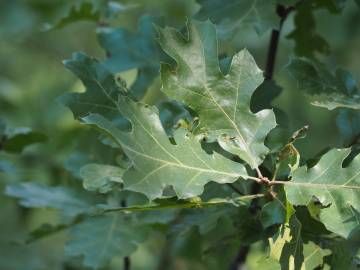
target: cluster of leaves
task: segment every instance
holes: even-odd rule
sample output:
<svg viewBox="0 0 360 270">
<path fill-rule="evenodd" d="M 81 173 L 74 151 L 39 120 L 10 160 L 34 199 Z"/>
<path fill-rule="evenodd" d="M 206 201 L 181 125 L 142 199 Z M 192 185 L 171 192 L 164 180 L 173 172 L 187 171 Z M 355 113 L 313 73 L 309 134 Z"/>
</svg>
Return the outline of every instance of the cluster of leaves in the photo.
<svg viewBox="0 0 360 270">
<path fill-rule="evenodd" d="M 218 254 L 204 261 L 205 269 L 225 269 L 239 253 L 260 243 L 267 249 L 254 264 L 255 269 L 356 269 L 360 245 L 360 158 L 357 154 L 358 147 L 359 89 L 350 73 L 339 68 L 334 74 L 316 59 L 316 54 L 329 52 L 327 42 L 315 32 L 312 13 L 319 9 L 325 9 L 331 12 L 341 12 L 345 1 L 292 1 L 288 0 L 260 1 L 223 1 L 199 0 L 200 9 L 180 30 L 164 25 L 167 21 L 158 17 L 145 15 L 139 17 L 138 30 L 134 32 L 112 26 L 112 22 L 123 12 L 146 12 L 146 7 L 137 4 L 122 5 L 108 0 L 98 5 L 86 1 L 71 7 L 68 14 L 47 29 L 57 29 L 82 20 L 96 22 L 99 44 L 106 51 L 106 59 L 98 60 L 83 53 L 74 53 L 71 59 L 64 61 L 64 66 L 81 80 L 86 91 L 65 93 L 58 100 L 72 111 L 74 118 L 98 131 L 102 135 L 88 137 L 82 146 L 69 159 L 65 167 L 75 178 L 82 179 L 82 189 L 77 186 L 50 186 L 27 182 L 6 185 L 5 194 L 18 199 L 21 206 L 28 208 L 54 208 L 62 214 L 59 224 L 44 224 L 30 233 L 25 242 L 32 243 L 61 231 L 69 230 L 69 239 L 65 247 L 65 254 L 70 257 L 82 257 L 81 264 L 94 269 L 105 269 L 118 258 L 124 258 L 124 265 L 128 264 L 128 258 L 154 234 L 168 235 L 167 244 L 159 264 L 162 268 L 173 257 L 185 252 L 189 240 L 199 253 L 195 257 Z M 229 57 L 218 57 L 222 54 L 221 44 L 250 25 L 260 35 L 270 30 L 280 32 L 285 17 L 281 13 L 282 8 L 295 13 L 295 28 L 287 37 L 295 41 L 295 54 L 303 58 L 294 58 L 285 69 L 298 83 L 299 90 L 309 95 L 312 105 L 339 110 L 338 129 L 348 132 L 341 143 L 346 148 L 329 150 L 314 160 L 303 160 L 295 145 L 296 141 L 305 137 L 308 127 L 295 131 L 289 140 L 280 140 L 274 147 L 270 142 L 275 131 L 284 128 L 280 110 L 272 107 L 271 102 L 282 90 L 271 77 L 264 80 L 263 73 L 248 50 L 244 49 Z M 47 141 L 44 135 L 24 129 L 10 130 L 0 125 L 0 150 L 20 153 L 27 144 Z M 150 88 L 161 88 L 163 99 L 155 102 L 149 96 Z M 122 79 L 125 73 L 136 70 L 136 78 L 131 82 Z M 245 263 L 245 259 L 234 262 L 234 269 Z M 79 261 L 70 262 L 72 268 L 79 267 Z M 183 243 L 172 244 L 181 237 Z M 91 151 L 88 145 L 97 145 Z"/>
</svg>

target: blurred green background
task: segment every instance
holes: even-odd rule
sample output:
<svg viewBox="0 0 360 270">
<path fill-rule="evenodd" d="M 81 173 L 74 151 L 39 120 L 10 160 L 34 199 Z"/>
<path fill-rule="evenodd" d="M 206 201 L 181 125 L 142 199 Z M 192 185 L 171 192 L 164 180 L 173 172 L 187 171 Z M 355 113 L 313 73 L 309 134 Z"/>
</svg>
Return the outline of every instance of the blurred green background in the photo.
<svg viewBox="0 0 360 270">
<path fill-rule="evenodd" d="M 56 101 L 57 97 L 68 91 L 77 91 L 83 88 L 80 82 L 63 67 L 62 61 L 71 57 L 72 52 L 81 51 L 100 59 L 105 59 L 106 55 L 98 43 L 97 30 L 99 23 L 88 21 L 75 22 L 58 29 L 46 30 L 48 24 L 54 24 L 67 13 L 69 9 L 77 1 L 37 0 L 0 0 L 0 116 L 9 127 L 27 127 L 45 134 L 48 139 L 45 143 L 28 146 L 21 154 L 0 153 L 0 189 L 4 190 L 6 184 L 27 181 L 34 181 L 54 186 L 63 185 L 81 189 L 77 171 L 80 165 L 84 164 L 84 159 L 97 161 L 97 153 L 106 152 L 105 156 L 110 162 L 114 158 L 113 149 L 108 149 L 97 141 L 98 134 L 74 121 L 71 112 Z M 15 200 L 0 194 L 0 269 L 83 269 L 74 267 L 63 254 L 63 246 L 67 237 L 64 232 L 29 245 L 18 245 L 29 231 L 46 222 L 55 224 L 59 217 L 56 212 L 48 210 L 29 210 L 18 206 Z M 340 138 L 336 122 L 339 112 L 335 110 L 330 112 L 325 109 L 312 106 L 307 98 L 300 93 L 295 83 L 283 68 L 294 55 L 294 42 L 285 37 L 294 29 L 293 14 L 287 20 L 281 35 L 276 64 L 275 78 L 284 91 L 272 104 L 284 111 L 288 117 L 288 126 L 280 131 L 276 136 L 286 139 L 296 130 L 305 125 L 311 125 L 307 138 L 299 141 L 297 145 L 304 160 L 311 158 L 327 147 L 342 147 L 345 143 Z M 348 1 L 342 12 L 338 14 L 323 10 L 315 11 L 317 31 L 329 42 L 331 54 L 318 56 L 326 65 L 335 69 L 338 65 L 350 71 L 359 82 L 360 76 L 360 13 L 354 2 Z M 130 31 L 136 31 L 140 16 L 144 14 L 161 17 L 164 24 L 181 28 L 187 18 L 191 18 L 199 9 L 199 5 L 194 1 L 172 0 L 130 0 L 116 2 L 124 7 L 124 11 L 119 11 L 111 21 L 111 26 L 120 26 Z M 222 54 L 230 56 L 245 47 L 253 54 L 259 66 L 264 69 L 270 35 L 270 30 L 259 37 L 250 26 L 225 39 L 221 43 L 220 50 Z M 150 240 L 133 256 L 134 269 L 149 269 L 158 263 L 159 247 L 164 244 L 164 236 L 155 233 L 151 239 L 161 239 L 155 242 Z M 145 102 L 155 103 L 162 99 L 159 80 L 155 80 L 145 96 Z M 136 75 L 136 70 L 131 70 L 121 75 L 130 83 Z M 177 262 L 178 269 L 186 269 L 186 262 L 180 258 Z M 95 1 L 98 6 L 110 1 Z M 112 269 L 118 269 L 116 260 Z M 184 253 L 184 258 L 190 257 Z"/>
</svg>

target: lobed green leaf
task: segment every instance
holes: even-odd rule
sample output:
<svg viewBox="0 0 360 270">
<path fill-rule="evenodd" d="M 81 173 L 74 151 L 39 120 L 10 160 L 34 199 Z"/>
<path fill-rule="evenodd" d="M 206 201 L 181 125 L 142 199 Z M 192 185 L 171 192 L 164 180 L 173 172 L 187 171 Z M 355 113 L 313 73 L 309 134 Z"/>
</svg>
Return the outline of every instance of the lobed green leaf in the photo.
<svg viewBox="0 0 360 270">
<path fill-rule="evenodd" d="M 224 149 L 237 155 L 255 169 L 261 163 L 268 150 L 264 143 L 265 137 L 276 125 L 275 116 L 272 110 L 262 110 L 255 114 L 250 111 L 250 99 L 255 90 L 263 82 L 263 74 L 248 51 L 244 50 L 238 53 L 233 57 L 228 74 L 224 75 L 220 70 L 218 58 L 216 30 L 214 25 L 208 21 L 204 22 L 191 21 L 188 26 L 188 37 L 185 37 L 176 30 L 168 27 L 159 30 L 159 41 L 165 52 L 177 62 L 176 71 L 164 63 L 161 67 L 161 77 L 163 85 L 162 89 L 168 96 L 189 106 L 198 114 L 200 119 L 199 128 L 217 137 L 220 144 Z"/>
</svg>

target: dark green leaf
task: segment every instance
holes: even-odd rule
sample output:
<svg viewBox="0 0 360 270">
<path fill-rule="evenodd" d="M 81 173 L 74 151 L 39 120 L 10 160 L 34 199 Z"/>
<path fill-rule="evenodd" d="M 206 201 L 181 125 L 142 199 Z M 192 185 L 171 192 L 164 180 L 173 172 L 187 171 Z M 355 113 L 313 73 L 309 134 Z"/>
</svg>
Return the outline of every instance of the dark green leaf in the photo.
<svg viewBox="0 0 360 270">
<path fill-rule="evenodd" d="M 205 234 L 209 232 L 216 227 L 220 218 L 236 214 L 235 207 L 233 206 L 219 206 L 215 207 L 199 209 L 194 209 L 188 210 L 183 212 L 183 217 L 178 224 L 175 225 L 173 229 L 173 233 L 182 234 L 190 230 L 193 226 L 197 226 L 199 230 L 200 234 Z"/>
<path fill-rule="evenodd" d="M 343 146 L 350 146 L 354 144 L 358 143 L 357 137 L 360 133 L 360 112 L 348 109 L 340 109 L 336 119 L 336 124 L 338 128 L 339 132 L 341 136 L 341 142 Z"/>
<path fill-rule="evenodd" d="M 332 256 L 326 258 L 326 261 L 332 269 L 343 269 L 358 270 L 359 268 L 359 263 L 357 259 L 356 258 L 356 253 L 358 253 L 358 251 L 360 243 L 359 241 L 355 242 L 353 246 L 349 242 L 341 240 L 339 241 L 333 241 L 329 246 L 332 252 Z"/>
<path fill-rule="evenodd" d="M 158 44 L 156 43 L 155 36 L 155 30 L 152 24 L 156 21 L 154 17 L 147 16 L 140 17 L 138 33 L 132 33 L 122 28 L 117 28 L 115 29 L 107 27 L 100 28 L 98 31 L 98 36 L 100 44 L 107 53 L 107 58 L 104 62 L 105 65 L 111 72 L 116 73 L 132 69 L 138 69 L 138 76 L 134 84 L 132 85 L 131 90 L 135 98 L 141 99 L 145 93 L 148 86 L 159 73 L 159 65 L 162 54 Z"/>
<path fill-rule="evenodd" d="M 295 52 L 298 56 L 302 56 L 310 58 L 315 58 L 315 53 L 320 52 L 318 53 L 329 54 L 330 48 L 326 40 L 316 32 L 316 26 L 315 19 L 313 14 L 314 4 L 315 1 L 309 0 L 311 1 L 304 1 L 296 7 L 295 24 L 295 28 L 292 32 L 287 35 L 287 38 L 294 40 L 295 44 Z"/>
<path fill-rule="evenodd" d="M 301 220 L 302 224 L 302 231 L 303 237 L 308 237 L 312 240 L 312 237 L 320 237 L 323 235 L 327 235 L 332 234 L 325 227 L 323 223 L 318 219 L 318 215 L 314 216 L 311 214 L 309 210 L 310 206 L 309 207 L 303 206 L 299 206 L 301 207 L 296 207 L 296 215 L 299 220 Z"/>
<path fill-rule="evenodd" d="M 276 199 L 264 205 L 261 211 L 261 214 L 260 219 L 262 224 L 264 228 L 266 228 L 275 224 L 282 224 L 285 222 L 286 214 L 286 209 L 283 202 L 278 198 L 276 198 Z"/>
<path fill-rule="evenodd" d="M 265 109 L 269 109 L 273 108 L 272 104 L 272 101 L 280 95 L 282 91 L 282 88 L 275 83 L 275 81 L 271 80 L 265 80 L 255 91 L 251 99 L 251 109 L 253 112 L 257 112 L 262 110 Z"/>
<path fill-rule="evenodd" d="M 118 84 L 115 80 L 114 76 L 102 65 L 95 59 L 87 56 L 81 53 L 75 53 L 71 60 L 64 61 L 65 66 L 81 79 L 86 89 L 86 93 L 68 93 L 60 97 L 59 101 L 71 109 L 75 118 L 78 119 L 85 116 L 91 112 L 100 114 L 111 120 L 118 127 L 125 130 L 130 130 L 130 123 L 120 115 L 116 107 L 114 107 L 112 99 L 116 99 L 118 95 L 125 92 L 124 87 Z"/>
<path fill-rule="evenodd" d="M 27 146 L 31 144 L 38 143 L 42 143 L 47 141 L 47 136 L 39 132 L 34 132 L 27 129 L 17 129 L 14 133 L 10 135 L 10 137 L 3 142 L 3 147 L 4 151 L 12 153 L 20 153 Z"/>
<path fill-rule="evenodd" d="M 305 94 L 312 96 L 312 104 L 320 107 L 324 107 L 330 110 L 341 107 L 355 109 L 360 109 L 360 93 L 355 81 L 349 72 L 341 69 L 338 69 L 334 75 L 328 71 L 324 65 L 302 59 L 295 59 L 286 67 L 292 76 L 298 83 L 298 88 Z"/>
<path fill-rule="evenodd" d="M 47 141 L 47 136 L 42 133 L 33 131 L 29 128 L 11 128 L 7 127 L 4 121 L 0 118 L 0 150 L 11 153 L 21 153 L 26 146 L 37 143 L 42 143 Z"/>
</svg>

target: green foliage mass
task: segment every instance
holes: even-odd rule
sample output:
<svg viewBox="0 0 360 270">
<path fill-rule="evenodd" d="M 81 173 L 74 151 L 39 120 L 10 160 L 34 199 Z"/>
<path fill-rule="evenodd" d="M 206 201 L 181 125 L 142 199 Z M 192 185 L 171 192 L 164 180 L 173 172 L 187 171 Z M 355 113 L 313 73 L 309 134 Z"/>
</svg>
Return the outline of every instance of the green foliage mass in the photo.
<svg viewBox="0 0 360 270">
<path fill-rule="evenodd" d="M 0 41 L 0 176 L 1 182 L 0 269 L 13 270 L 155 269 L 193 270 L 244 269 L 315 270 L 359 269 L 360 251 L 360 110 L 359 79 L 360 9 L 358 0 L 225 0 L 177 0 L 25 1 L 15 0 L 0 2 L 0 35 L 5 39 Z"/>
</svg>

